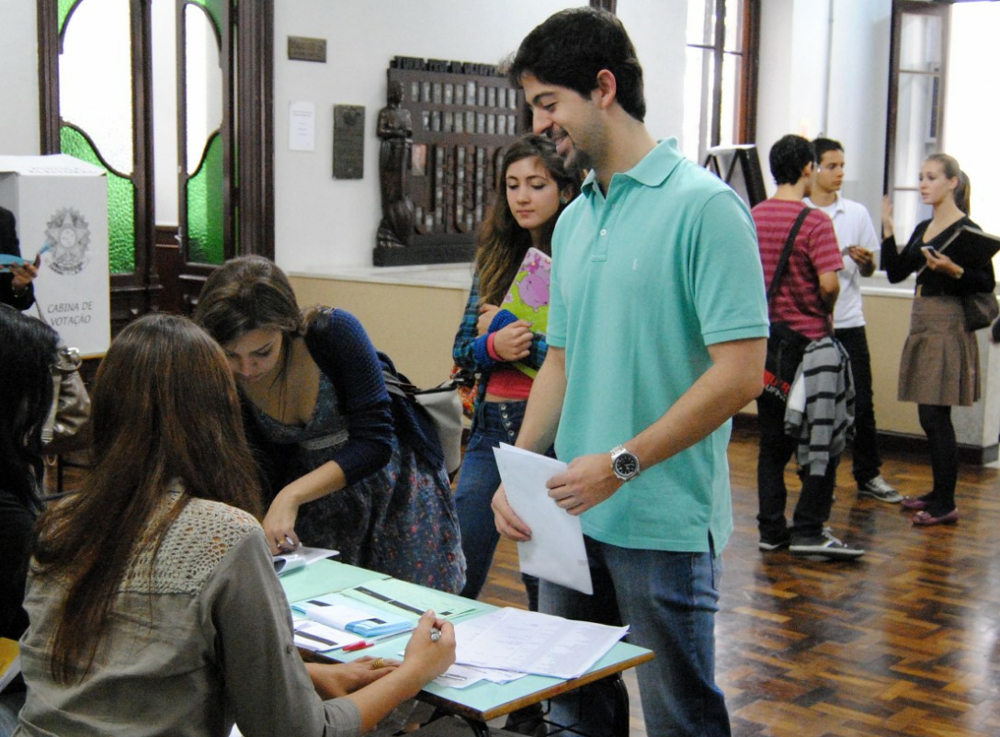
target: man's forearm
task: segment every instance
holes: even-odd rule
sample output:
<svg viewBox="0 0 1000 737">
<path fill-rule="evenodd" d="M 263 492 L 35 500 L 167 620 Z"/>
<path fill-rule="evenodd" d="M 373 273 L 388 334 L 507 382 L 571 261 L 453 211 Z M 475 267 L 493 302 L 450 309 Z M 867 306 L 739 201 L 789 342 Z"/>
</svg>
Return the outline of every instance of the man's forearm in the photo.
<svg viewBox="0 0 1000 737">
<path fill-rule="evenodd" d="M 708 348 L 714 363 L 659 419 L 625 444 L 639 457 L 641 466 L 645 469 L 677 454 L 699 442 L 760 394 L 763 386 L 763 368 L 767 342 L 762 338 L 716 344 Z"/>
<path fill-rule="evenodd" d="M 518 447 L 543 454 L 553 444 L 560 419 L 566 386 L 565 363 L 565 349 L 549 346 L 546 358 L 533 383 L 528 402 L 524 419 L 516 443 Z"/>
</svg>

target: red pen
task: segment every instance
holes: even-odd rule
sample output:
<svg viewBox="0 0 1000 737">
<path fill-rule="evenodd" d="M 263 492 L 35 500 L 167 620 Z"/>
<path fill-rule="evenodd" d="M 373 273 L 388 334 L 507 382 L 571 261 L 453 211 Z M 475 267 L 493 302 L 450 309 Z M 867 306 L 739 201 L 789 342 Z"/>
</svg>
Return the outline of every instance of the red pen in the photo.
<svg viewBox="0 0 1000 737">
<path fill-rule="evenodd" d="M 358 641 L 360 642 L 353 643 L 342 648 L 343 651 L 348 652 L 356 651 L 370 647 L 374 645 L 374 642 L 362 641 Z"/>
</svg>

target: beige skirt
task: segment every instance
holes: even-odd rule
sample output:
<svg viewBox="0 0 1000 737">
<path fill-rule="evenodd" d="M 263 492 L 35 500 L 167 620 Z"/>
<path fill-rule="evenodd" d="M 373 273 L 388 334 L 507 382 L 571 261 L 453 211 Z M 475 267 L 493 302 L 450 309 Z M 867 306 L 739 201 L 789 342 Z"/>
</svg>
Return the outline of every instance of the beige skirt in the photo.
<svg viewBox="0 0 1000 737">
<path fill-rule="evenodd" d="M 927 297 L 915 296 L 913 303 L 910 330 L 902 352 L 899 374 L 898 400 L 928 405 L 959 406 L 971 406 L 980 397 L 979 352 L 975 334 L 964 330 L 962 298 L 947 296 Z"/>
</svg>

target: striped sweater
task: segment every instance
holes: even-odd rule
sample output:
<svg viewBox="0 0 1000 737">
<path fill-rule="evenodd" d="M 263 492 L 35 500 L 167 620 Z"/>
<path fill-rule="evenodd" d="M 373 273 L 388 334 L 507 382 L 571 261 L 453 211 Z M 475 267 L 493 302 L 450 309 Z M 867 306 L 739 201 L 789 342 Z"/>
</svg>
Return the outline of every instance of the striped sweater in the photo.
<svg viewBox="0 0 1000 737">
<path fill-rule="evenodd" d="M 854 384 L 848 355 L 840 343 L 830 336 L 812 342 L 807 346 L 790 391 L 785 414 L 785 433 L 797 440 L 796 457 L 798 464 L 812 476 L 824 476 L 831 460 L 839 456 L 854 430 Z"/>
</svg>

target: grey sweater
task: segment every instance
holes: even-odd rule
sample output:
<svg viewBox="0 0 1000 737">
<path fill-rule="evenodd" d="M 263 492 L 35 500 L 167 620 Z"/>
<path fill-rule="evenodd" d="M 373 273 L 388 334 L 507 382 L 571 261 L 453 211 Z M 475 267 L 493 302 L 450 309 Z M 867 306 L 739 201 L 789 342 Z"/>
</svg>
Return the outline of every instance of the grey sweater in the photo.
<svg viewBox="0 0 1000 737">
<path fill-rule="evenodd" d="M 140 548 L 113 601 L 110 629 L 98 648 L 94 664 L 82 682 L 56 683 L 50 673 L 49 645 L 65 593 L 64 584 L 53 576 L 30 577 L 25 604 L 31 624 L 21 643 L 22 664 L 29 692 L 16 735 L 86 735 L 227 737 L 235 722 L 245 737 L 288 735 L 307 737 L 353 737 L 360 733 L 361 715 L 350 699 L 320 700 L 293 643 L 290 609 L 275 573 L 261 527 L 249 514 L 220 503 L 193 498 L 169 529 L 153 561 L 150 546 Z M 179 491 L 165 495 L 165 509 L 180 497 Z"/>
</svg>

